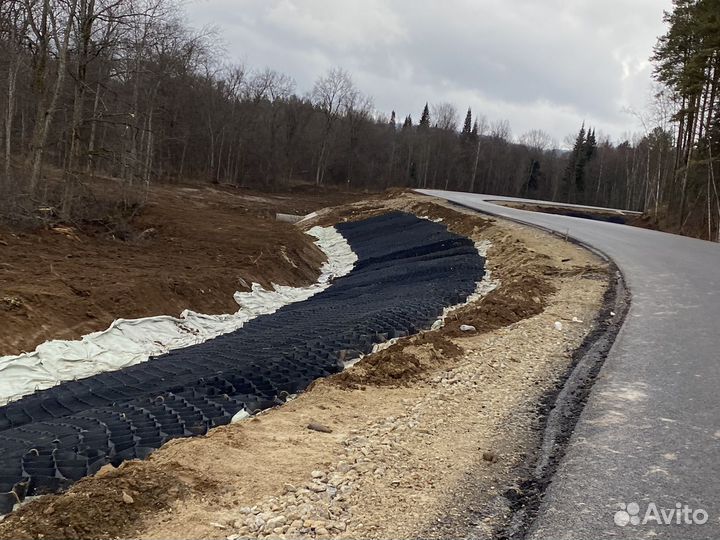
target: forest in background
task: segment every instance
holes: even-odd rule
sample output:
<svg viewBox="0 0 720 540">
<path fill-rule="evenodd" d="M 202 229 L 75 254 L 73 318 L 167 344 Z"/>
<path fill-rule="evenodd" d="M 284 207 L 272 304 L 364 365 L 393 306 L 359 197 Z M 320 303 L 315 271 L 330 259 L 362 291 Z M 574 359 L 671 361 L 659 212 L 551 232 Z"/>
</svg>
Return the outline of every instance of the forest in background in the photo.
<svg viewBox="0 0 720 540">
<path fill-rule="evenodd" d="M 652 52 L 658 89 L 655 101 L 640 116 L 644 132 L 618 144 L 596 134 L 592 126 L 581 125 L 570 150 L 562 150 L 541 128 L 513 137 L 509 123 L 443 103 L 418 104 L 417 117 L 378 113 L 345 70 L 337 67 L 319 76 L 308 94 L 299 92 L 291 76 L 269 69 L 226 64 L 214 33 L 194 30 L 183 20 L 181 6 L 173 0 L 0 0 L 0 214 L 6 222 L 82 219 L 93 213 L 134 213 L 143 203 L 145 190 L 154 182 L 206 182 L 269 190 L 283 190 L 301 183 L 327 188 L 376 191 L 394 186 L 436 188 L 555 200 L 644 211 L 664 229 L 716 240 L 720 239 L 720 200 L 717 183 L 720 139 L 720 0 L 675 0 L 673 11 L 664 15 L 669 28 Z M 120 185 L 111 203 L 96 208 L 95 180 L 111 177 Z"/>
</svg>

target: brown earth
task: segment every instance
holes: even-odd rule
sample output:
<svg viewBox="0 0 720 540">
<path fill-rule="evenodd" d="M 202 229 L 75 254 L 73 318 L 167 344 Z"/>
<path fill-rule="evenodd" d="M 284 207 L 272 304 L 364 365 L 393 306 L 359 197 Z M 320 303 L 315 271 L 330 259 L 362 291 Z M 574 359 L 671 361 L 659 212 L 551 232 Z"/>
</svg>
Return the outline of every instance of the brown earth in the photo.
<svg viewBox="0 0 720 540">
<path fill-rule="evenodd" d="M 657 230 L 679 234 L 673 227 L 665 226 L 661 221 L 646 214 L 642 214 L 626 213 L 621 210 L 614 212 L 600 210 L 584 209 L 579 209 L 575 211 L 588 215 L 595 216 L 599 219 L 604 220 L 621 217 L 624 219 L 624 224 L 635 227 Z M 566 215 L 574 210 L 558 206 L 507 202 L 498 201 L 497 204 L 517 209 L 545 213 L 559 215 Z M 697 236 L 694 234 L 687 234 L 690 236 Z"/>
<path fill-rule="evenodd" d="M 225 313 L 237 311 L 232 293 L 247 289 L 254 280 L 269 288 L 271 283 L 298 286 L 314 282 L 324 258 L 310 238 L 292 225 L 274 220 L 277 212 L 303 215 L 320 208 L 360 197 L 339 192 L 313 193 L 302 190 L 291 193 L 269 195 L 239 189 L 160 185 L 152 188 L 143 211 L 126 223 L 89 222 L 59 224 L 36 230 L 14 230 L 0 226 L 0 356 L 29 351 L 47 339 L 75 339 L 87 333 L 104 329 L 116 318 L 132 318 L 165 314 L 176 315 L 186 308 L 205 313 Z M 99 191 L 117 189 L 110 180 Z"/>
<path fill-rule="evenodd" d="M 541 437 L 542 416 L 539 409 L 544 397 L 557 388 L 572 362 L 572 353 L 596 324 L 594 320 L 607 285 L 607 266 L 590 252 L 536 230 L 500 220 L 483 219 L 464 210 L 448 215 L 448 206 L 406 193 L 384 202 L 362 203 L 331 212 L 337 217 L 391 209 L 421 208 L 430 218 L 443 214 L 477 241 L 489 239 L 488 267 L 509 299 L 492 294 L 448 316 L 445 328 L 401 340 L 378 354 L 367 356 L 347 371 L 314 384 L 312 389 L 283 405 L 241 423 L 214 429 L 207 436 L 171 441 L 145 461 L 127 463 L 116 470 L 109 466 L 97 475 L 79 482 L 65 495 L 41 497 L 0 521 L 0 538 L 204 538 L 236 540 L 241 537 L 316 538 L 399 538 L 465 536 L 468 531 L 452 529 L 448 520 L 466 511 L 465 495 L 472 498 L 477 520 L 471 524 L 477 537 L 489 537 L 505 523 L 511 510 L 502 494 L 517 487 Z M 457 333 L 456 322 L 476 321 L 478 332 Z"/>
</svg>

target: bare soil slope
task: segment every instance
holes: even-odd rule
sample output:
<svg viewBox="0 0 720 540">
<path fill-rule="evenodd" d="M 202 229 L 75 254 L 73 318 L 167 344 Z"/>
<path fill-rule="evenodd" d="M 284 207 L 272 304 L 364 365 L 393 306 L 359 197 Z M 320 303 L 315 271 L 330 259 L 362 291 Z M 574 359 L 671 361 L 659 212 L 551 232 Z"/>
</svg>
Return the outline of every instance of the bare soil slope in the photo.
<svg viewBox="0 0 720 540">
<path fill-rule="evenodd" d="M 236 290 L 246 290 L 254 280 L 269 288 L 271 282 L 296 286 L 314 282 L 324 258 L 310 238 L 292 225 L 275 220 L 275 212 L 301 214 L 354 198 L 341 193 L 315 194 L 302 192 L 276 195 L 267 195 L 226 188 L 198 188 L 186 186 L 158 186 L 151 189 L 146 207 L 123 228 L 111 230 L 98 223 L 58 226 L 36 230 L 14 231 L 0 227 L 0 356 L 29 351 L 47 339 L 74 339 L 90 332 L 104 329 L 116 318 L 131 318 L 164 314 L 176 315 L 186 308 L 205 313 L 233 313 L 237 308 L 232 296 Z"/>
</svg>

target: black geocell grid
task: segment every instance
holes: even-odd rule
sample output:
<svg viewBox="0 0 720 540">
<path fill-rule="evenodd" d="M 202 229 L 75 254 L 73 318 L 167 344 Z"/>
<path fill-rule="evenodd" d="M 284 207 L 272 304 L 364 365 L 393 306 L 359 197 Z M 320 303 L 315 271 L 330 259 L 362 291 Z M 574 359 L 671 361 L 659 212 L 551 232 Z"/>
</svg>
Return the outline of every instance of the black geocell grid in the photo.
<svg viewBox="0 0 720 540">
<path fill-rule="evenodd" d="M 340 359 L 370 352 L 374 344 L 429 328 L 445 307 L 465 301 L 484 275 L 484 261 L 469 239 L 448 232 L 444 225 L 397 212 L 336 226 L 359 258 L 353 270 L 307 301 L 287 305 L 271 315 L 257 317 L 238 330 L 194 346 L 180 349 L 131 367 L 57 385 L 0 407 L 0 514 L 9 512 L 15 502 L 25 496 L 59 491 L 110 462 L 116 466 L 125 459 L 142 458 L 172 438 L 204 434 L 211 427 L 226 424 L 241 409 L 256 411 L 281 403 L 287 395 L 304 390 L 313 380 L 342 370 Z"/>
</svg>

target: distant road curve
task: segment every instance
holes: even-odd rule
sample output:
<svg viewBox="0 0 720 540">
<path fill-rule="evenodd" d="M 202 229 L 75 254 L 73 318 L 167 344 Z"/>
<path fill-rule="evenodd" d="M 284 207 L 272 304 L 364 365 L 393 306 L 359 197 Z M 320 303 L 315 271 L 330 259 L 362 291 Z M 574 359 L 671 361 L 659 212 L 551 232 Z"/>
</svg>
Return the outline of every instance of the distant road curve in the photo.
<svg viewBox="0 0 720 540">
<path fill-rule="evenodd" d="M 661 538 L 692 539 L 720 538 L 720 329 L 720 244 L 612 223 L 515 209 L 495 204 L 490 201 L 526 202 L 535 205 L 538 201 L 446 191 L 418 190 L 483 212 L 554 230 L 576 239 L 608 255 L 622 271 L 632 297 L 630 310 L 595 384 L 529 535 L 533 539 Z M 629 515 L 620 506 L 632 503 Z M 677 504 L 682 512 L 678 525 Z"/>
</svg>

